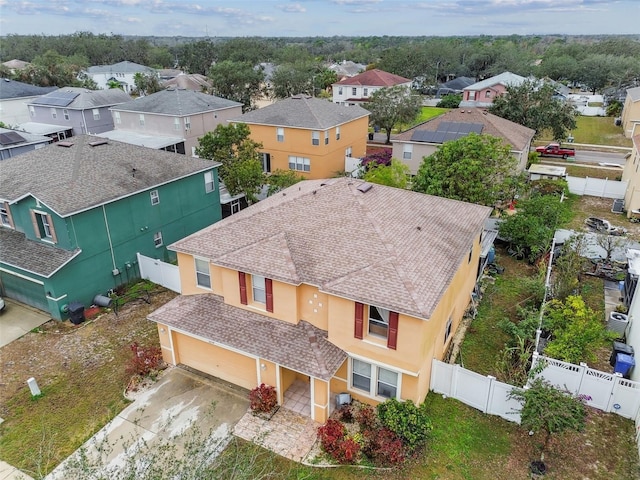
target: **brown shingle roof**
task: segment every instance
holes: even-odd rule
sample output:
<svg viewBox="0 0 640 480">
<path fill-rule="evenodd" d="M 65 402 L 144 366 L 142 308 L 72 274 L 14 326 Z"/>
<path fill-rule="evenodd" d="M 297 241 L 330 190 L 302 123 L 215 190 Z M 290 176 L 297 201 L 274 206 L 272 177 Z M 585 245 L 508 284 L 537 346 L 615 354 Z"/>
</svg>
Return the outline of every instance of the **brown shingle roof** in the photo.
<svg viewBox="0 0 640 480">
<path fill-rule="evenodd" d="M 302 320 L 296 325 L 225 304 L 221 296 L 210 294 L 201 294 L 188 296 L 179 296 L 153 312 L 147 317 L 152 321 L 167 325 L 185 332 L 205 338 L 223 346 L 230 347 L 279 364 L 304 374 L 325 380 L 329 380 L 346 359 L 347 354 L 327 340 L 327 333 Z"/>
<path fill-rule="evenodd" d="M 422 318 L 429 318 L 462 261 L 467 256 L 473 240 L 481 231 L 491 209 L 486 207 L 379 185 L 365 184 L 372 187 L 366 193 L 357 189 L 366 182 L 353 179 L 342 178 L 329 180 L 310 180 L 299 183 L 242 211 L 173 244 L 171 249 L 210 259 L 212 263 L 233 269 L 265 276 L 295 285 L 304 283 L 317 286 L 325 292 Z"/>
<path fill-rule="evenodd" d="M 410 82 L 411 80 L 400 76 L 377 69 L 371 69 L 355 76 L 346 78 L 334 84 L 335 85 L 353 85 L 372 86 L 389 87 Z"/>
<path fill-rule="evenodd" d="M 403 132 L 392 137 L 392 141 L 411 141 L 411 138 L 415 131 L 436 131 L 441 122 L 480 123 L 484 126 L 481 133 L 490 135 L 504 139 L 509 144 L 516 150 L 521 151 L 529 145 L 536 131 L 526 127 L 489 113 L 485 110 L 480 108 L 460 108 L 448 111 L 444 114 Z"/>
</svg>

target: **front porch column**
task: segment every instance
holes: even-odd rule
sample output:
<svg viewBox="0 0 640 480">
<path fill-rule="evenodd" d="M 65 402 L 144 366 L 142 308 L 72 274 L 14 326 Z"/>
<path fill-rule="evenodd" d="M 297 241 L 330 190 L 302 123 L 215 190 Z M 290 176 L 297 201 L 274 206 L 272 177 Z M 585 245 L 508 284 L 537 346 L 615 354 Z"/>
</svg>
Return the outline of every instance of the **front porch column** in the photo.
<svg viewBox="0 0 640 480">
<path fill-rule="evenodd" d="M 330 393 L 329 382 L 324 380 L 311 377 L 311 397 L 312 403 L 311 408 L 311 418 L 318 423 L 324 423 L 328 419 L 330 411 L 329 405 L 330 397 Z"/>
</svg>

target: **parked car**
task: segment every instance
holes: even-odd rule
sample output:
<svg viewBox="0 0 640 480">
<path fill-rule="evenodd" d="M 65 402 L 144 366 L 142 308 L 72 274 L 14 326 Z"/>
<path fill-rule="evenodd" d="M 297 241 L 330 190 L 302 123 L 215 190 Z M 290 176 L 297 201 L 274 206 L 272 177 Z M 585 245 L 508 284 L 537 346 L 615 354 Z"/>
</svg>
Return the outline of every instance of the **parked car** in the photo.
<svg viewBox="0 0 640 480">
<path fill-rule="evenodd" d="M 590 228 L 600 233 L 611 235 L 622 235 L 626 234 L 627 230 L 626 228 L 614 226 L 607 220 L 594 217 L 588 217 L 585 221 L 586 225 Z"/>
<path fill-rule="evenodd" d="M 564 159 L 575 156 L 575 148 L 564 147 L 557 143 L 552 143 L 545 146 L 541 146 L 536 148 L 536 152 L 541 156 L 560 156 Z"/>
</svg>

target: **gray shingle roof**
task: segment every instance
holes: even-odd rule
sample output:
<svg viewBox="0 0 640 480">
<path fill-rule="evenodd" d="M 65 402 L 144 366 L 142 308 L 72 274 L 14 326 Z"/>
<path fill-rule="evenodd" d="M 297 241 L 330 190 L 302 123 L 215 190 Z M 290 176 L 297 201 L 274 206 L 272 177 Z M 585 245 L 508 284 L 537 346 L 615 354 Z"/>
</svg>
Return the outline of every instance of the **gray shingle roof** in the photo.
<svg viewBox="0 0 640 480">
<path fill-rule="evenodd" d="M 635 88 L 631 88 L 627 89 L 627 94 L 631 99 L 634 102 L 640 100 L 640 87 L 633 87 Z"/>
<path fill-rule="evenodd" d="M 87 69 L 87 72 L 91 74 L 110 73 L 157 73 L 155 69 L 129 61 L 123 61 L 118 63 L 109 65 L 92 66 Z"/>
<path fill-rule="evenodd" d="M 429 318 L 464 258 L 468 255 L 472 241 L 482 231 L 484 221 L 490 214 L 491 208 L 374 184 L 366 194 L 357 189 L 366 182 L 344 178 L 328 180 L 312 180 L 301 182 L 242 211 L 173 244 L 171 249 L 210 259 L 212 263 L 237 270 L 265 276 L 295 285 L 304 283 L 317 286 L 325 292 L 422 318 Z"/>
<path fill-rule="evenodd" d="M 182 89 L 170 88 L 124 103 L 117 105 L 113 110 L 181 116 L 218 110 L 234 107 L 242 106 L 242 104 L 237 102 L 214 96 L 190 90 Z"/>
<path fill-rule="evenodd" d="M 179 296 L 150 314 L 149 319 L 213 341 L 227 347 L 231 347 L 260 357 L 313 377 L 329 380 L 346 359 L 347 354 L 327 340 L 327 333 L 304 321 L 300 322 L 296 325 L 225 304 L 221 296 L 210 294 L 202 294 L 187 296 Z"/>
<path fill-rule="evenodd" d="M 358 106 L 345 107 L 326 100 L 303 95 L 297 95 L 286 99 L 281 100 L 257 110 L 251 111 L 229 121 L 242 123 L 253 124 L 293 127 L 307 129 L 322 130 L 337 126 L 369 115 L 370 111 Z"/>
<path fill-rule="evenodd" d="M 436 131 L 441 122 L 480 123 L 483 125 L 482 134 L 487 134 L 501 138 L 507 142 L 514 150 L 521 151 L 529 145 L 536 131 L 534 130 L 489 113 L 485 109 L 470 107 L 468 108 L 460 108 L 451 110 L 446 113 L 392 137 L 392 142 L 397 141 L 410 142 L 411 138 L 415 131 Z"/>
<path fill-rule="evenodd" d="M 60 215 L 65 216 L 115 200 L 219 165 L 215 162 L 109 140 L 104 144 L 91 147 L 90 143 L 105 139 L 88 135 L 80 135 L 67 140 L 74 145 L 67 148 L 57 143 L 18 156 L 10 161 L 0 162 L 0 198 L 11 201 L 30 194 L 37 198 Z"/>
<path fill-rule="evenodd" d="M 25 140 L 18 143 L 7 145 L 0 145 L 0 149 L 7 149 L 16 148 L 27 144 L 34 143 L 46 143 L 51 142 L 51 138 L 43 135 L 30 133 L 29 132 L 19 131 L 15 129 L 8 129 L 0 127 L 0 134 L 14 132 L 21 136 Z"/>
<path fill-rule="evenodd" d="M 500 74 L 486 79 L 468 86 L 463 90 L 480 90 L 499 84 L 506 85 L 504 86 L 512 85 L 517 86 L 523 83 L 527 79 L 519 75 L 508 72 L 504 72 Z"/>
<path fill-rule="evenodd" d="M 84 88 L 74 87 L 63 87 L 59 92 L 77 92 L 79 95 L 67 106 L 56 108 L 62 108 L 74 110 L 82 110 L 115 105 L 130 101 L 132 98 L 126 93 L 119 88 L 103 90 L 88 90 Z M 47 107 L 52 107 L 52 105 L 44 104 L 38 99 L 34 99 L 28 105 L 43 105 Z M 49 95 L 55 96 L 57 92 L 53 92 L 41 98 L 45 98 Z"/>
<path fill-rule="evenodd" d="M 14 80 L 2 78 L 0 81 L 0 99 L 11 99 L 44 95 L 53 91 L 58 90 L 58 87 L 44 87 L 36 86 Z"/>
<path fill-rule="evenodd" d="M 79 249 L 72 251 L 68 251 L 42 242 L 29 240 L 24 234 L 7 228 L 0 228 L 0 262 L 4 263 L 41 276 L 47 278 L 81 252 Z"/>
</svg>

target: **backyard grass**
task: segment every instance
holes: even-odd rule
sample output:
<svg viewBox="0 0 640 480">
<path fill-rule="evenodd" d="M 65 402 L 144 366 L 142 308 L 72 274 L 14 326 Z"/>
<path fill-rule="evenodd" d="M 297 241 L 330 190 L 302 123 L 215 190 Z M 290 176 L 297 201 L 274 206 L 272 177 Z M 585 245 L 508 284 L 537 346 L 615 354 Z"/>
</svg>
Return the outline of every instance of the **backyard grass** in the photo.
<svg viewBox="0 0 640 480">
<path fill-rule="evenodd" d="M 631 139 L 624 137 L 622 126 L 616 126 L 613 117 L 603 117 L 577 116 L 577 128 L 571 132 L 575 143 L 582 144 L 603 145 L 625 147 L 632 147 Z M 544 132 L 537 140 L 537 144 L 545 144 L 553 141 L 552 135 L 548 132 Z"/>
<path fill-rule="evenodd" d="M 423 123 L 444 113 L 450 110 L 446 108 L 423 106 L 418 116 L 413 122 L 406 124 L 402 124 L 398 125 L 396 129 L 394 129 L 394 133 L 398 133 L 404 131 L 417 125 Z"/>
</svg>

